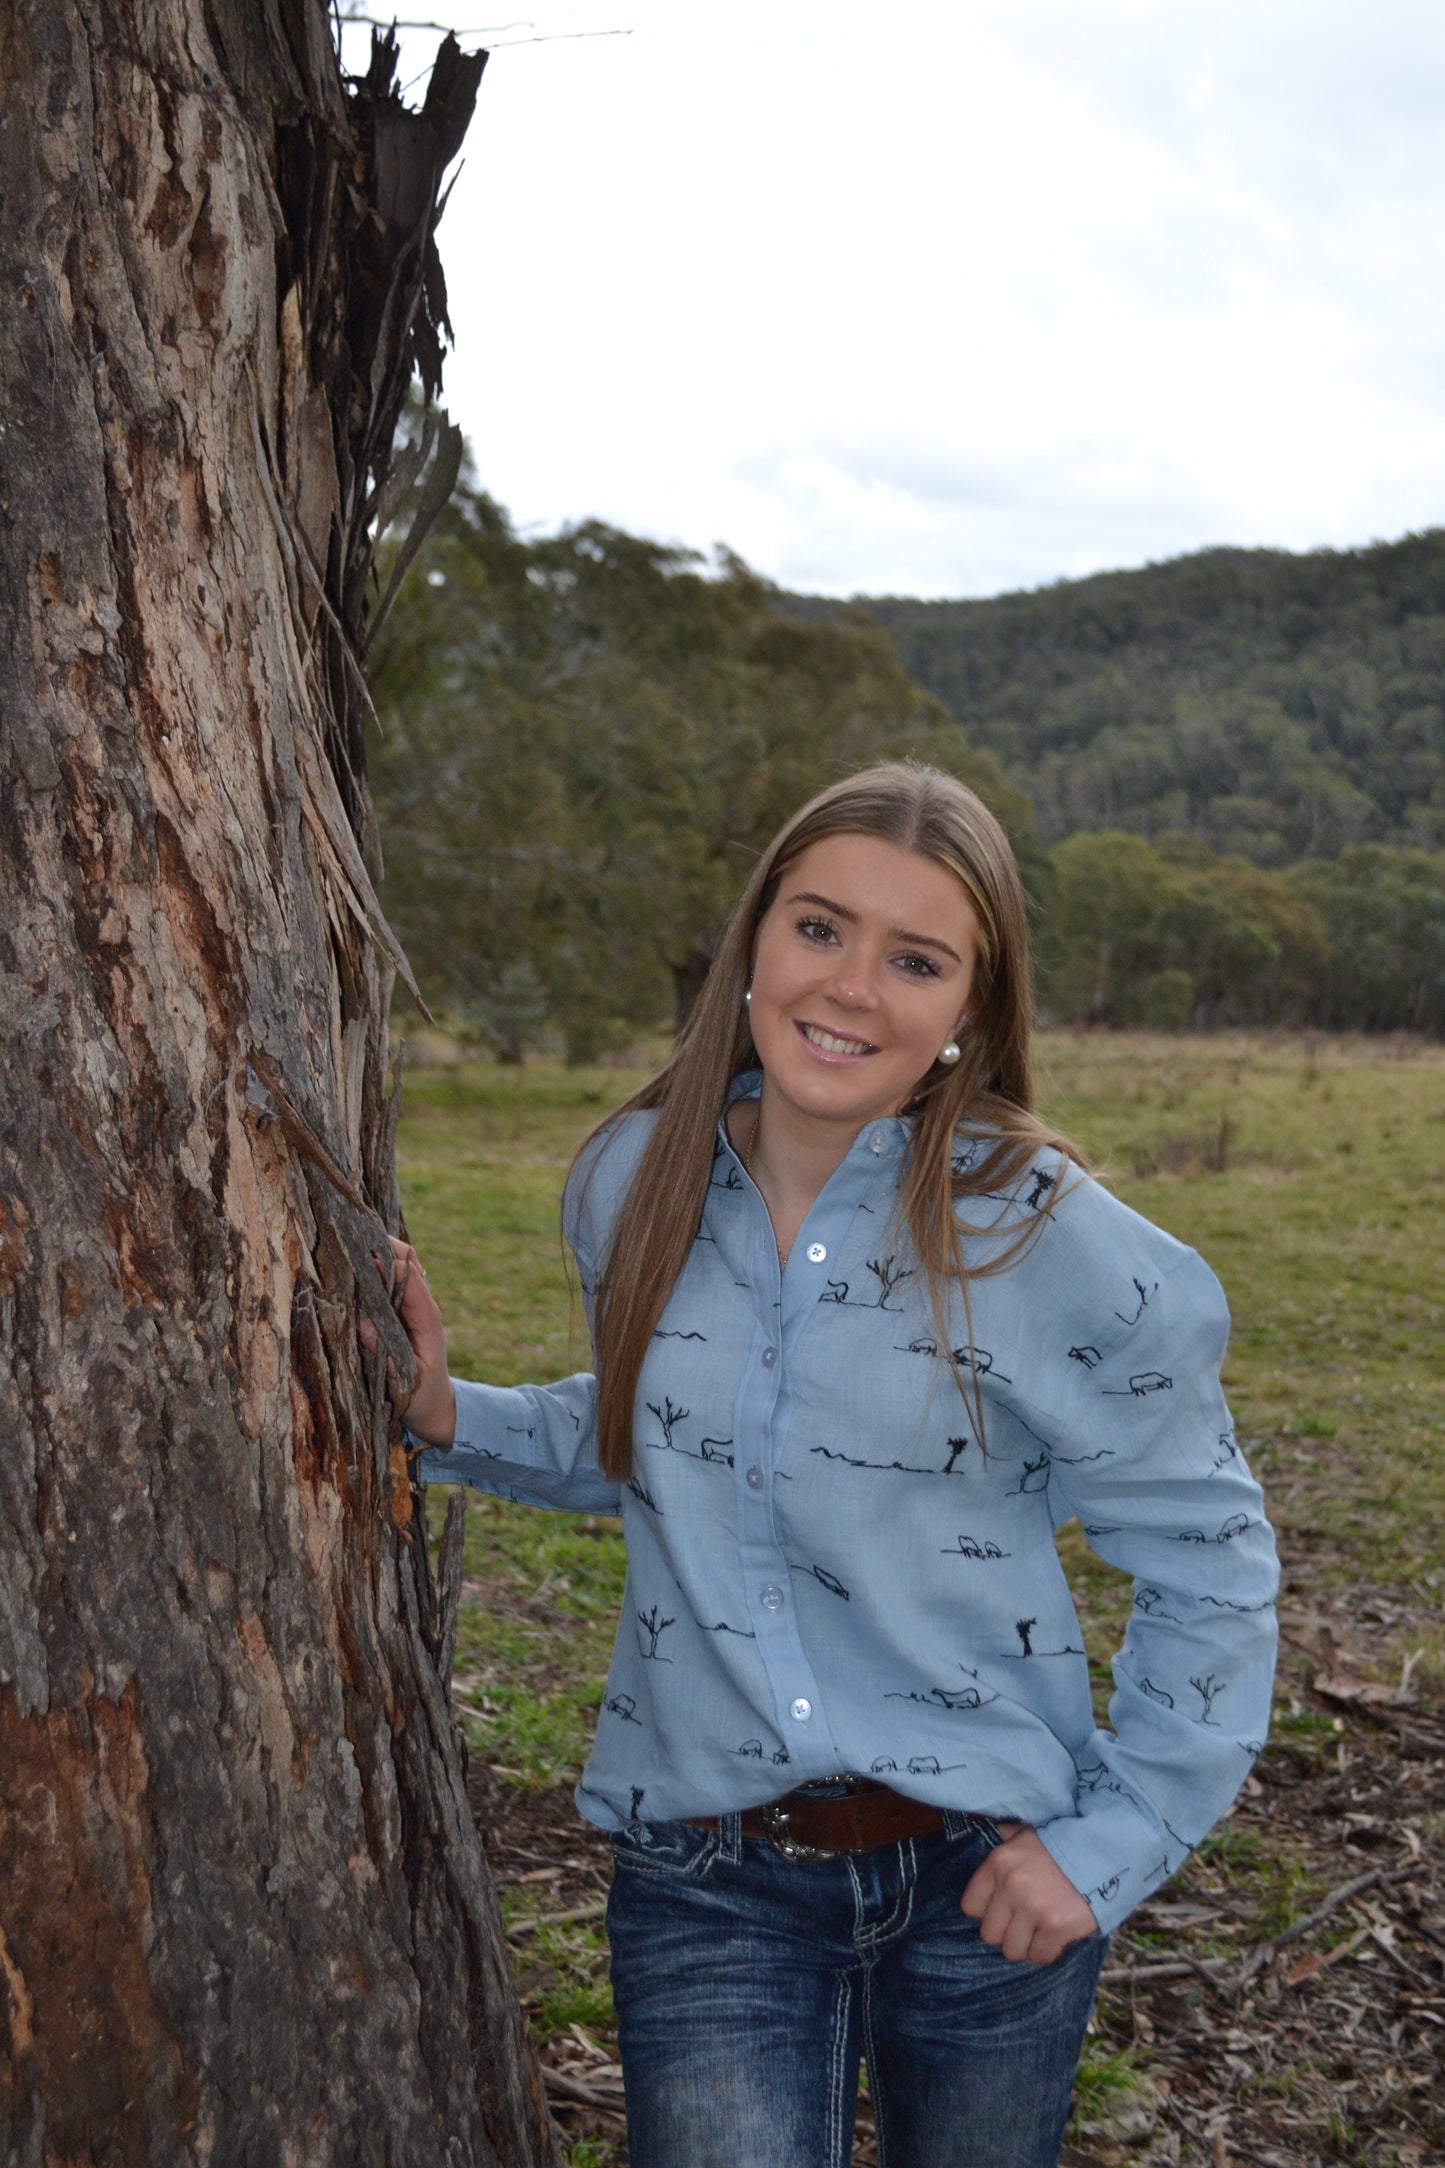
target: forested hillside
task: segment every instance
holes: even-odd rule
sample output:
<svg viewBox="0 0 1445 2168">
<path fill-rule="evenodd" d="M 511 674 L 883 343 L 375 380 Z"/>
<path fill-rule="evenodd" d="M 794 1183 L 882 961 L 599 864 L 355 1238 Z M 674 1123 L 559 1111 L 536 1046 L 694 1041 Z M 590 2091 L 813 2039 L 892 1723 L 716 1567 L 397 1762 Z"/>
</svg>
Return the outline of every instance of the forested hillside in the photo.
<svg viewBox="0 0 1445 2168">
<path fill-rule="evenodd" d="M 891 632 L 906 669 L 1028 788 L 1046 844 L 1082 829 L 1121 828 L 1149 837 L 1176 830 L 1274 867 L 1372 842 L 1437 849 L 1445 839 L 1445 529 L 1366 549 L 1308 554 L 1217 549 L 1171 562 L 976 602 L 865 599 L 860 605 Z M 790 596 L 784 606 L 811 616 L 837 607 Z"/>
<path fill-rule="evenodd" d="M 783 595 L 731 558 L 718 567 L 593 522 L 540 542 L 519 538 L 498 506 L 466 481 L 425 543 L 373 659 L 371 682 L 381 728 L 371 761 L 387 871 L 384 898 L 431 1001 L 509 1059 L 548 1044 L 584 1060 L 688 1009 L 752 854 L 803 796 L 867 761 L 907 754 L 938 762 L 978 788 L 1010 830 L 1034 905 L 1043 1011 L 1058 1018 L 1163 1025 L 1299 1023 L 1445 1033 L 1445 533 L 1358 552 L 1301 557 L 1229 550 L 986 602 L 837 604 Z"/>
</svg>

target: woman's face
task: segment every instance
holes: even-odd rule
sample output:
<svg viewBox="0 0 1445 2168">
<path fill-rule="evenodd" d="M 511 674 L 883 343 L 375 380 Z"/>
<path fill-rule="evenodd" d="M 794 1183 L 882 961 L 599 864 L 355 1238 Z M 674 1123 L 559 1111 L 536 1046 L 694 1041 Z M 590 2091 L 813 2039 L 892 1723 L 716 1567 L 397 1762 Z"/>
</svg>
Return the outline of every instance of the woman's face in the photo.
<svg viewBox="0 0 1445 2168">
<path fill-rule="evenodd" d="M 979 946 L 977 917 L 959 880 L 945 868 L 872 836 L 841 834 L 810 845 L 788 868 L 757 933 L 749 1021 L 769 1089 L 796 1114 L 861 1126 L 871 1119 L 900 1110 L 965 1016 Z"/>
</svg>

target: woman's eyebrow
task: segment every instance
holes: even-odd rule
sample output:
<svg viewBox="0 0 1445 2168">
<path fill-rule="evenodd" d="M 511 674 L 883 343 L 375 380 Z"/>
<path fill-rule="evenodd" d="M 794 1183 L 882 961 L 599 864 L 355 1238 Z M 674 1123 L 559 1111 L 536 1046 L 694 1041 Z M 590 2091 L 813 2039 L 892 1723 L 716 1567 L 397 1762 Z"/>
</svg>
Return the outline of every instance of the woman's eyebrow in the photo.
<svg viewBox="0 0 1445 2168">
<path fill-rule="evenodd" d="M 936 938 L 895 927 L 888 930 L 889 938 L 939 951 L 961 965 L 963 960 L 950 945 Z M 857 914 L 839 903 L 814 892 L 798 892 L 788 899 L 790 904 L 810 904 L 824 909 L 850 923 L 857 923 Z"/>
</svg>

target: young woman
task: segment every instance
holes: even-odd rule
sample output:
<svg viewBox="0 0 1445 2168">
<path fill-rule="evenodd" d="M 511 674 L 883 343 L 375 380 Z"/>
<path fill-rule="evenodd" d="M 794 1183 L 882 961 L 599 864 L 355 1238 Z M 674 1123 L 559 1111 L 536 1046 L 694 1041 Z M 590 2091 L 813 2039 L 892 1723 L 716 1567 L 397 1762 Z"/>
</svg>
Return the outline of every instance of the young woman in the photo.
<svg viewBox="0 0 1445 2168">
<path fill-rule="evenodd" d="M 419 1366 L 406 1416 L 425 1481 L 457 1481 L 545 1505 L 622 1513 L 629 1557 L 623 1612 L 579 1809 L 611 1833 L 617 1863 L 608 1916 L 633 2168 L 832 2168 L 848 2159 L 861 2052 L 887 2168 L 1041 2168 L 1056 2161 L 1107 1932 L 1178 1867 L 1237 1792 L 1266 1732 L 1273 1651 L 1274 1547 L 1219 1389 L 1228 1314 L 1201 1260 L 1111 1197 L 1032 1115 L 1025 905 L 1006 838 L 976 797 L 936 770 L 890 764 L 829 788 L 786 825 L 755 869 L 688 1029 L 661 1075 L 598 1129 L 573 1166 L 563 1205 L 592 1329 L 597 1375 L 507 1390 L 448 1379 L 442 1319 L 419 1271 L 407 1273 L 401 1311 Z M 1083 1641 L 1054 1546 L 1054 1527 L 1077 1512 L 1098 1553 L 1135 1577 L 1108 1727 L 1095 1725 Z"/>
</svg>

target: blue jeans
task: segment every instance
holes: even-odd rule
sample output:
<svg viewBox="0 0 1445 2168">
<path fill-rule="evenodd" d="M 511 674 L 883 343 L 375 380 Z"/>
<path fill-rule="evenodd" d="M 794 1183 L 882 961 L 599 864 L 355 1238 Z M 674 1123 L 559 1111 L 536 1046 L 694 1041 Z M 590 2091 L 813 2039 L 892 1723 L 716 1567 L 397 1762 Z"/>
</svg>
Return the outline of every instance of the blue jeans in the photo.
<svg viewBox="0 0 1445 2168">
<path fill-rule="evenodd" d="M 607 1915 L 632 2168 L 848 2168 L 861 2055 L 866 2058 L 882 2168 L 1056 2168 L 1077 2062 L 1108 1938 L 1097 1935 L 1072 1945 L 1048 1968 L 1003 1959 L 959 1908 L 964 1887 L 999 1838 L 990 1822 L 949 1813 L 945 1833 L 790 1865 L 765 1842 L 742 1838 L 737 1815 L 710 1830 L 679 1822 L 638 1824 L 612 1837 L 615 1871 Z"/>
</svg>

